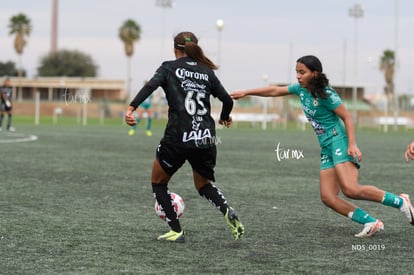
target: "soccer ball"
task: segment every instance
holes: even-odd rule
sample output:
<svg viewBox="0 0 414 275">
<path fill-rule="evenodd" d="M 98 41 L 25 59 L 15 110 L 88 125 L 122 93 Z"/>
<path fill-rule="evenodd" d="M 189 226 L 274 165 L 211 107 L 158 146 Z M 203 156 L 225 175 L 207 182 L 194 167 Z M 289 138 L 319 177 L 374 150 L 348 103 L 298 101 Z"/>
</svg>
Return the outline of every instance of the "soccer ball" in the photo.
<svg viewBox="0 0 414 275">
<path fill-rule="evenodd" d="M 183 214 L 185 207 L 184 201 L 181 196 L 178 195 L 178 194 L 170 192 L 172 200 L 173 198 L 174 204 L 174 208 L 178 218 L 182 218 L 181 217 Z M 160 205 L 158 203 L 156 199 L 155 204 L 155 211 L 158 216 L 163 220 L 166 220 L 166 216 L 164 211 Z"/>
</svg>

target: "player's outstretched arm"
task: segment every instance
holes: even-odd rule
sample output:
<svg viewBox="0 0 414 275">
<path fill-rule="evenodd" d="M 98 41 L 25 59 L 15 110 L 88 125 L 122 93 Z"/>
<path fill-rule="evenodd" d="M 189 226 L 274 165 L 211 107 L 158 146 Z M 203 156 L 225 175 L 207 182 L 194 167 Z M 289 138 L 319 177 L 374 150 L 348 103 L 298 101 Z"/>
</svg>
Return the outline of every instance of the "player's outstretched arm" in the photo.
<svg viewBox="0 0 414 275">
<path fill-rule="evenodd" d="M 251 96 L 272 97 L 276 97 L 288 95 L 290 94 L 288 90 L 288 86 L 265 86 L 267 87 L 255 88 L 256 89 L 238 90 L 234 91 L 229 95 L 234 99 L 239 99 L 247 96 Z"/>
</svg>

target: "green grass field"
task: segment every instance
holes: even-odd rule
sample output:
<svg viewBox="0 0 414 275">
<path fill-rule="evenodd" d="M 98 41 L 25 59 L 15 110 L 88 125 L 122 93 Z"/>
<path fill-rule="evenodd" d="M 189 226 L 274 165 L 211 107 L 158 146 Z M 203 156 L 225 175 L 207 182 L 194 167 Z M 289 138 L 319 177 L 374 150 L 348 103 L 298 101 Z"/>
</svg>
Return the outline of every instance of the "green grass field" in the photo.
<svg viewBox="0 0 414 275">
<path fill-rule="evenodd" d="M 246 127 L 218 130 L 218 162 L 216 170 L 216 185 L 222 189 L 231 205 L 237 210 L 246 229 L 245 239 L 234 241 L 222 215 L 194 190 L 190 166 L 186 163 L 172 179 L 169 189 L 185 198 L 186 209 L 181 220 L 186 236 L 186 244 L 156 242 L 156 237 L 170 229 L 155 213 L 150 182 L 150 171 L 156 146 L 163 133 L 162 122 L 155 123 L 154 134 L 151 138 L 146 137 L 142 130 L 133 137 L 127 135 L 128 127 L 117 121 L 104 126 L 92 125 L 85 127 L 70 123 L 54 125 L 47 123 L 36 126 L 17 119 L 15 125 L 18 130 L 14 136 L 4 131 L 0 133 L 0 250 L 0 274 L 299 274 L 386 274 L 407 274 L 412 272 L 413 261 L 414 229 L 397 210 L 370 202 L 360 201 L 355 203 L 385 223 L 385 232 L 368 239 L 356 239 L 353 234 L 362 230 L 360 226 L 326 208 L 319 200 L 319 148 L 314 133 L 309 129 L 303 132 L 295 129 L 270 129 L 266 131 Z M 395 193 L 406 192 L 414 196 L 413 172 L 414 163 L 404 163 L 403 153 L 408 142 L 414 139 L 413 131 L 383 134 L 377 130 L 357 130 L 358 144 L 364 155 L 360 177 L 361 184 L 372 184 Z M 5 142 L 27 135 L 36 135 L 39 140 L 26 142 Z M 278 145 L 289 158 L 278 160 L 275 151 Z"/>
</svg>

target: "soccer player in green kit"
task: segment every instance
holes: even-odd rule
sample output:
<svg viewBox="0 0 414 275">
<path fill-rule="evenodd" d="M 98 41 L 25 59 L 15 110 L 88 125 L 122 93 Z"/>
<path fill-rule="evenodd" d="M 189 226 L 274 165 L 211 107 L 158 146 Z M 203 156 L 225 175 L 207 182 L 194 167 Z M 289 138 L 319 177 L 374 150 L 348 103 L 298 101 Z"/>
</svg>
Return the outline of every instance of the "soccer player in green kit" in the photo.
<svg viewBox="0 0 414 275">
<path fill-rule="evenodd" d="M 308 55 L 298 59 L 296 65 L 296 75 L 298 83 L 287 86 L 271 86 L 260 88 L 236 91 L 230 95 L 234 100 L 247 96 L 275 97 L 296 94 L 300 99 L 304 113 L 317 135 L 321 150 L 320 179 L 320 195 L 323 203 L 338 213 L 348 217 L 354 221 L 364 225 L 362 231 L 354 236 L 359 237 L 369 237 L 384 229 L 384 225 L 382 221 L 371 216 L 366 212 L 338 196 L 340 190 L 348 198 L 359 200 L 367 200 L 381 203 L 399 209 L 412 225 L 414 225 L 414 209 L 407 194 L 396 195 L 373 186 L 358 184 L 358 174 L 359 164 L 362 160 L 362 154 L 357 146 L 352 118 L 339 96 L 329 85 L 329 81 L 323 72 L 320 60 L 316 56 Z"/>
<path fill-rule="evenodd" d="M 216 162 L 216 144 L 217 140 L 214 120 L 211 116 L 210 96 L 215 96 L 223 103 L 219 123 L 227 127 L 231 125 L 232 121 L 230 115 L 233 105 L 233 101 L 216 76 L 213 70 L 218 67 L 205 56 L 202 50 L 199 46 L 197 37 L 192 32 L 181 32 L 174 37 L 174 48 L 175 60 L 163 62 L 154 75 L 141 89 L 131 103 L 126 112 L 125 117 L 126 123 L 131 126 L 135 125 L 136 121 L 133 113 L 138 106 L 160 86 L 164 90 L 168 104 L 168 120 L 164 135 L 156 151 L 156 158 L 153 164 L 151 177 L 153 193 L 155 198 L 166 214 L 166 219 L 171 230 L 157 239 L 174 242 L 185 242 L 185 235 L 173 206 L 173 202 L 168 188 L 168 184 L 172 176 L 187 160 L 190 164 L 193 171 L 194 184 L 199 194 L 213 204 L 223 215 L 232 232 L 234 239 L 240 239 L 244 234 L 244 227 L 240 221 L 234 209 L 229 206 L 222 192 L 211 182 L 215 182 L 214 169 Z"/>
<path fill-rule="evenodd" d="M 146 134 L 148 137 L 152 136 L 151 125 L 152 127 L 152 114 L 153 116 L 152 107 L 152 93 L 150 96 L 145 99 L 143 103 L 141 103 L 139 107 L 138 107 L 136 119 L 136 124 L 132 126 L 128 133 L 129 137 L 134 135 L 139 123 L 143 118 L 143 114 L 145 113 L 147 114 L 146 129 Z"/>
</svg>

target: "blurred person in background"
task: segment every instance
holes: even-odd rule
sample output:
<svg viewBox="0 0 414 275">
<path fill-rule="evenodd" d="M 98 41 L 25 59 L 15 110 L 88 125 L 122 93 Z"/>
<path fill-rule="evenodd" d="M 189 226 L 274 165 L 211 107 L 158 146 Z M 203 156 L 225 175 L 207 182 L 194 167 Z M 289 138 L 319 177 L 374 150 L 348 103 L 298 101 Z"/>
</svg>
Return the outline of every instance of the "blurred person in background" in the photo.
<svg viewBox="0 0 414 275">
<path fill-rule="evenodd" d="M 136 112 L 137 114 L 135 118 L 136 120 L 136 124 L 134 124 L 128 132 L 129 136 L 133 136 L 140 122 L 143 118 L 144 117 L 144 113 L 146 113 L 146 132 L 145 132 L 148 137 L 152 136 L 152 131 L 151 131 L 153 115 L 152 104 L 152 99 L 153 95 L 152 94 L 146 98 L 140 105 L 137 109 Z M 145 80 L 144 85 L 148 82 L 146 81 Z"/>
<path fill-rule="evenodd" d="M 2 129 L 4 115 L 7 114 L 7 130 L 13 132 L 15 131 L 15 128 L 11 126 L 12 118 L 12 88 L 10 84 L 10 80 L 8 77 L 4 80 L 4 84 L 0 89 L 1 102 L 0 109 L 0 132 Z"/>
</svg>

